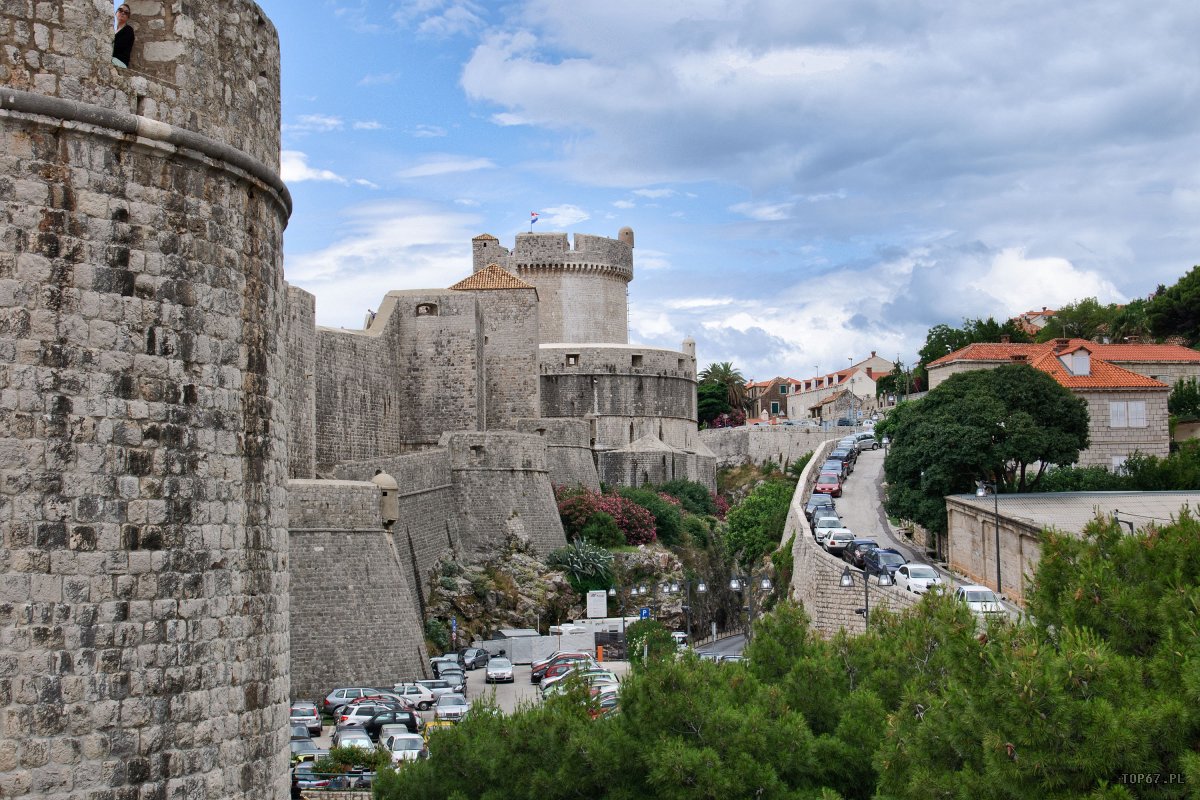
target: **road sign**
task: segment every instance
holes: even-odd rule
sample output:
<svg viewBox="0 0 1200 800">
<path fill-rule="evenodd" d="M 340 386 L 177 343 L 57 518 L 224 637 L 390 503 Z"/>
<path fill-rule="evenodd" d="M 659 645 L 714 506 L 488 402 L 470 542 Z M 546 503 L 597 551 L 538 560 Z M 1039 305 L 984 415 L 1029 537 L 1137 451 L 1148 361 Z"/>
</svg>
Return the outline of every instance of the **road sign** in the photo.
<svg viewBox="0 0 1200 800">
<path fill-rule="evenodd" d="M 641 607 L 639 614 L 640 619 L 650 619 L 650 607 Z"/>
</svg>

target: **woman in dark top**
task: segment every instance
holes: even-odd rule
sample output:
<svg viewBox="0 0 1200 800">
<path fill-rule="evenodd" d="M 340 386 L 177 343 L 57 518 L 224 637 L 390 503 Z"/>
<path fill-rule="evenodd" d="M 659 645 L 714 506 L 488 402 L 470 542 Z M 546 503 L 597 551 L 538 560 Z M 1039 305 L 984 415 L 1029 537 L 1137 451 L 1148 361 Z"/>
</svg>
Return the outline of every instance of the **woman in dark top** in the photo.
<svg viewBox="0 0 1200 800">
<path fill-rule="evenodd" d="M 128 23 L 130 12 L 128 5 L 123 4 L 116 9 L 117 30 L 114 36 L 112 58 L 114 65 L 125 68 L 129 66 L 134 39 L 134 30 Z"/>
</svg>

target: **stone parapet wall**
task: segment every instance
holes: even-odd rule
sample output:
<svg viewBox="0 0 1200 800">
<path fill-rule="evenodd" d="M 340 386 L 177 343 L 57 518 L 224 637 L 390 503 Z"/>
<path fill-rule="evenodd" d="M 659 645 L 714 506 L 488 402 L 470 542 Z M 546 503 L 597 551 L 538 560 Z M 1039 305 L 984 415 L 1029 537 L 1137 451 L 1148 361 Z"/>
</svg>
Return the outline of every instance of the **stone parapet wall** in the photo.
<svg viewBox="0 0 1200 800">
<path fill-rule="evenodd" d="M 538 360 L 539 305 L 537 292 L 532 289 L 498 291 L 474 291 L 483 319 L 483 344 L 485 430 L 513 429 L 518 419 L 536 416 L 539 412 L 539 378 L 533 366 Z"/>
<path fill-rule="evenodd" d="M 112 66 L 113 6 L 88 0 L 57 0 L 53 2 L 15 1 L 0 6 L 0 42 L 6 46 L 0 64 L 0 83 L 6 87 L 135 115 L 201 134 L 249 155 L 277 174 L 280 154 L 279 47 L 275 27 L 254 2 L 243 0 L 182 4 L 160 0 L 133 0 L 131 22 L 136 33 L 132 70 Z"/>
<path fill-rule="evenodd" d="M 286 383 L 285 387 L 288 443 L 288 478 L 314 478 L 316 468 L 316 406 L 315 381 L 317 350 L 315 319 L 315 296 L 299 288 L 288 286 L 286 298 L 286 326 L 285 330 L 286 368 Z"/>
<path fill-rule="evenodd" d="M 950 570 L 965 576 L 973 582 L 997 589 L 996 572 L 997 515 L 993 508 L 959 501 L 955 496 L 947 496 L 946 501 L 948 524 L 948 562 Z M 1040 560 L 1041 530 L 1038 526 L 1007 518 L 1002 513 L 999 517 L 999 551 L 1001 587 L 1003 596 L 1023 606 L 1029 582 Z"/>
<path fill-rule="evenodd" d="M 699 432 L 700 439 L 707 448 L 715 454 L 718 469 L 746 463 L 761 464 L 770 461 L 783 467 L 817 448 L 824 442 L 834 441 L 854 432 L 854 428 L 836 427 L 826 430 L 796 426 L 776 425 L 757 427 L 751 425 L 734 428 L 705 429 Z"/>
<path fill-rule="evenodd" d="M 856 582 L 849 588 L 840 586 L 840 578 L 847 564 L 827 552 L 814 539 L 804 509 L 821 463 L 835 442 L 829 441 L 822 444 L 803 472 L 790 506 L 781 547 L 794 533 L 792 597 L 801 603 L 809 617 L 811 628 L 829 637 L 841 629 L 856 633 L 865 630 L 865 618 L 855 613 L 855 609 L 864 608 L 863 572 L 852 568 Z M 894 611 L 901 611 L 919 602 L 920 598 L 891 586 L 884 587 L 872 582 L 868 590 L 871 609 L 884 608 Z"/>
</svg>

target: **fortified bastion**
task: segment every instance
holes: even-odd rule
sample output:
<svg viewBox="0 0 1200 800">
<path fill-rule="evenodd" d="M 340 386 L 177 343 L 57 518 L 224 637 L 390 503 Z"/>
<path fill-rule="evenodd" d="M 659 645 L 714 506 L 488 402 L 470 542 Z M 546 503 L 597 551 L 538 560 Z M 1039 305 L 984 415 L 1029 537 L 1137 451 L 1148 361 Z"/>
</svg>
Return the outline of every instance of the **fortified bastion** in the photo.
<svg viewBox="0 0 1200 800">
<path fill-rule="evenodd" d="M 134 1 L 138 45 L 130 71 L 111 66 L 112 3 L 99 0 L 9 0 L 0 7 L 0 487 L 0 741 L 0 796 L 58 799 L 285 798 L 289 669 L 286 455 L 282 407 L 284 303 L 281 241 L 291 202 L 279 175 L 279 51 L 276 30 L 249 0 Z"/>
</svg>

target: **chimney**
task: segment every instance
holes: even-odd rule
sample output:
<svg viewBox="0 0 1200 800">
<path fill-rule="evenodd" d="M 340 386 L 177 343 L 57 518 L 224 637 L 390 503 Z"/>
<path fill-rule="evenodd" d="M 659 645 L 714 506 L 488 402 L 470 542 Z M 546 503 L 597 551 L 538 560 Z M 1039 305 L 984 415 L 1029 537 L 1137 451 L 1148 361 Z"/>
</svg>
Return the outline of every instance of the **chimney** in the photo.
<svg viewBox="0 0 1200 800">
<path fill-rule="evenodd" d="M 1010 335 L 1007 334 L 1003 334 L 999 337 L 1002 344 L 1010 344 L 1011 340 Z"/>
<path fill-rule="evenodd" d="M 872 358 L 876 357 L 876 351 L 871 351 L 871 358 Z"/>
<path fill-rule="evenodd" d="M 1048 309 L 1046 306 L 1042 306 L 1042 312 L 1045 313 Z"/>
<path fill-rule="evenodd" d="M 1070 344 L 1070 338 L 1056 338 L 1054 341 L 1054 352 L 1059 353 L 1068 348 Z"/>
<path fill-rule="evenodd" d="M 866 367 L 865 370 L 866 376 L 869 378 L 873 377 L 872 376 L 872 368 L 870 367 Z"/>
</svg>

